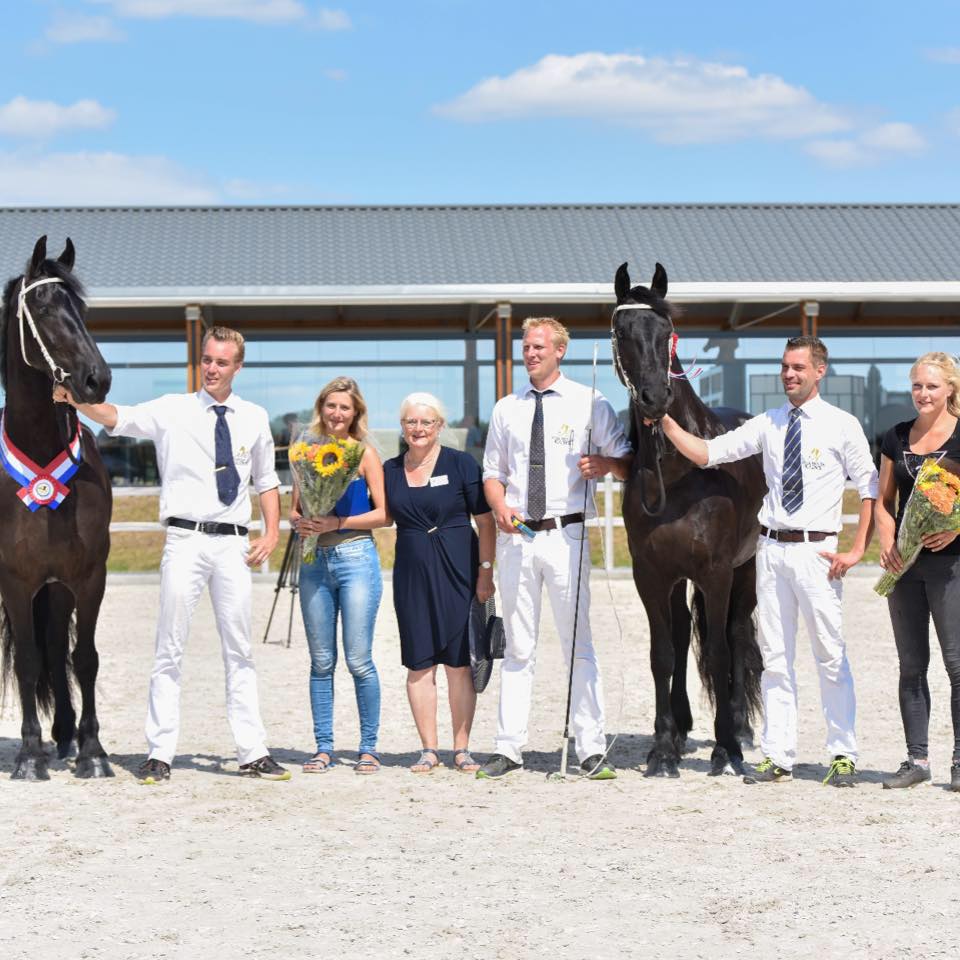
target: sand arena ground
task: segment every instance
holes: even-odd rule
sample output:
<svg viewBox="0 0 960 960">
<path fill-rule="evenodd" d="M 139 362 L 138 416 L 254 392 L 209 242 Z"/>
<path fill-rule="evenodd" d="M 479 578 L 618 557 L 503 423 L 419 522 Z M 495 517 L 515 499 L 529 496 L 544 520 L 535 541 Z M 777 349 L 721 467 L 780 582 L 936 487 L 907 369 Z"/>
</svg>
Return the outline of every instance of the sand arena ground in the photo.
<svg viewBox="0 0 960 960">
<path fill-rule="evenodd" d="M 19 737 L 19 711 L 9 694 L 0 719 L 0 804 L 7 829 L 0 868 L 0 957 L 19 958 L 297 957 L 454 958 L 596 957 L 954 957 L 957 953 L 957 864 L 960 860 L 960 796 L 945 791 L 952 745 L 946 681 L 938 652 L 931 671 L 933 787 L 883 792 L 878 778 L 896 767 L 904 753 L 896 693 L 896 659 L 885 604 L 869 591 L 878 571 L 864 568 L 847 577 L 845 608 L 850 655 L 857 686 L 862 776 L 857 790 L 824 789 L 823 728 L 816 677 L 805 638 L 800 646 L 801 760 L 794 783 L 748 788 L 735 778 L 707 779 L 712 722 L 695 676 L 690 677 L 696 751 L 685 759 L 680 780 L 647 780 L 638 769 L 649 750 L 653 716 L 646 619 L 630 581 L 593 576 L 593 620 L 605 676 L 610 730 L 621 732 L 612 754 L 622 773 L 614 783 L 548 782 L 544 775 L 558 766 L 565 680 L 552 623 L 542 640 L 526 770 L 503 781 L 479 782 L 451 770 L 449 720 L 441 713 L 445 768 L 428 777 L 408 773 L 418 746 L 406 699 L 388 583 L 378 623 L 374 653 L 383 684 L 382 773 L 361 778 L 346 764 L 318 777 L 298 770 L 312 748 L 304 635 L 297 613 L 292 646 L 259 645 L 273 593 L 270 583 L 255 586 L 255 637 L 262 706 L 274 754 L 295 772 L 287 784 L 238 779 L 226 720 L 219 648 L 208 601 L 199 607 L 186 659 L 180 751 L 169 785 L 139 787 L 132 774 L 143 755 L 142 728 L 158 594 L 157 584 L 114 577 L 108 587 L 100 628 L 99 707 L 103 738 L 118 775 L 111 781 L 77 782 L 66 763 L 54 762 L 48 784 L 9 781 Z M 352 683 L 342 663 L 336 674 L 338 749 L 351 761 L 358 736 Z M 479 702 L 473 744 L 479 754 L 492 746 L 497 676 Z M 288 599 L 284 594 L 272 640 L 285 634 Z M 614 609 L 625 627 L 620 640 Z"/>
</svg>

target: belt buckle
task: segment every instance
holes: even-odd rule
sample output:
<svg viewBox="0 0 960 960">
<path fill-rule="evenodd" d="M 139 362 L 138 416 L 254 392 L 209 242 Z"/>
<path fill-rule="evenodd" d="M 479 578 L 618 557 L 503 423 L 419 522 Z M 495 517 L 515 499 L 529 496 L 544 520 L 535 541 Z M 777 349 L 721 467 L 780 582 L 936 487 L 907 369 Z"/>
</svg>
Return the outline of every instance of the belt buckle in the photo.
<svg viewBox="0 0 960 960">
<path fill-rule="evenodd" d="M 198 522 L 197 529 L 200 532 L 207 535 L 213 535 L 217 533 L 217 528 L 218 524 L 216 522 L 202 521 L 203 522 Z"/>
</svg>

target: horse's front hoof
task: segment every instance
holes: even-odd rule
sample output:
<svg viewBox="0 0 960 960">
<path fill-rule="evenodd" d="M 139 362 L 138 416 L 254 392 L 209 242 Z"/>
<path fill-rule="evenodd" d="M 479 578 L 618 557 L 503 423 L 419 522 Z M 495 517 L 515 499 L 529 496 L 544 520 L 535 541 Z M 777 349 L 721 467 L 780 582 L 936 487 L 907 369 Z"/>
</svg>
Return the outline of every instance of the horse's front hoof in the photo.
<svg viewBox="0 0 960 960">
<path fill-rule="evenodd" d="M 679 765 L 678 760 L 672 757 L 665 757 L 652 754 L 647 758 L 647 766 L 644 776 L 649 777 L 679 778 Z"/>
<path fill-rule="evenodd" d="M 18 759 L 10 779 L 28 781 L 48 781 L 50 777 L 48 766 L 48 761 L 44 758 L 27 757 Z"/>
<path fill-rule="evenodd" d="M 72 738 L 63 742 L 57 741 L 57 755 L 59 760 L 66 760 L 75 752 L 75 740 Z"/>
<path fill-rule="evenodd" d="M 111 778 L 115 775 L 106 756 L 92 757 L 78 759 L 76 764 L 75 773 L 76 777 L 82 779 L 88 779 Z"/>
<path fill-rule="evenodd" d="M 725 749 L 721 747 L 717 747 L 713 752 L 711 759 L 711 768 L 707 776 L 715 777 L 727 775 L 730 776 L 742 776 L 744 772 L 743 758 L 734 756 L 732 758 Z"/>
</svg>

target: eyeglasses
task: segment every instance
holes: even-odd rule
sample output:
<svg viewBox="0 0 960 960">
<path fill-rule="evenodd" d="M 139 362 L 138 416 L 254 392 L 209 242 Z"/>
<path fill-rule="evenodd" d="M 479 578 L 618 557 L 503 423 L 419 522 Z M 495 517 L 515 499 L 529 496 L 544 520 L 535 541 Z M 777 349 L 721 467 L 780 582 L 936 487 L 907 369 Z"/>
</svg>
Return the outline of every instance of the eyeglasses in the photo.
<svg viewBox="0 0 960 960">
<path fill-rule="evenodd" d="M 437 419 L 422 419 L 409 418 L 401 420 L 401 424 L 408 429 L 415 429 L 418 427 L 429 430 L 433 428 L 440 421 Z"/>
</svg>

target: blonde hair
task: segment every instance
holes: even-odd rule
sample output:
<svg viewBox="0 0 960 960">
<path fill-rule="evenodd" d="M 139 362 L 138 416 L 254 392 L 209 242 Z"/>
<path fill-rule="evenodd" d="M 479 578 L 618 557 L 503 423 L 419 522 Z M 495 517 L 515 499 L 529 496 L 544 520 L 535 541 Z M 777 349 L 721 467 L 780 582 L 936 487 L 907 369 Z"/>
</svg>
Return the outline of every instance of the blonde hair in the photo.
<svg viewBox="0 0 960 960">
<path fill-rule="evenodd" d="M 237 348 L 236 361 L 242 363 L 245 355 L 245 341 L 243 335 L 234 329 L 222 326 L 215 326 L 208 329 L 204 334 L 201 344 L 201 351 L 205 348 L 209 340 L 213 339 L 219 342 L 230 342 L 235 344 Z"/>
<path fill-rule="evenodd" d="M 354 416 L 348 429 L 349 436 L 356 440 L 365 440 L 368 432 L 367 418 L 368 410 L 366 403 L 355 380 L 348 377 L 336 377 L 322 388 L 315 401 L 313 412 L 313 419 L 308 429 L 311 434 L 322 435 L 327 431 L 323 419 L 323 407 L 328 397 L 334 393 L 347 393 L 351 398 L 355 411 Z"/>
<path fill-rule="evenodd" d="M 910 370 L 910 379 L 913 380 L 919 367 L 924 366 L 934 367 L 939 370 L 945 382 L 952 388 L 952 392 L 947 401 L 947 409 L 950 414 L 956 417 L 960 417 L 960 369 L 955 358 L 945 352 L 937 351 L 932 351 L 921 356 L 915 361 Z"/>
<path fill-rule="evenodd" d="M 523 323 L 521 332 L 525 335 L 530 329 L 538 327 L 546 327 L 551 330 L 552 340 L 555 347 L 562 347 L 566 348 L 570 339 L 569 333 L 566 327 L 554 317 L 532 317 L 526 319 Z"/>
<path fill-rule="evenodd" d="M 440 400 L 432 394 L 425 392 L 414 392 L 405 397 L 400 406 L 399 416 L 401 421 L 405 418 L 406 414 L 410 407 L 415 406 L 423 406 L 431 409 L 436 413 L 442 424 L 446 424 L 447 420 L 445 408 Z"/>
</svg>

